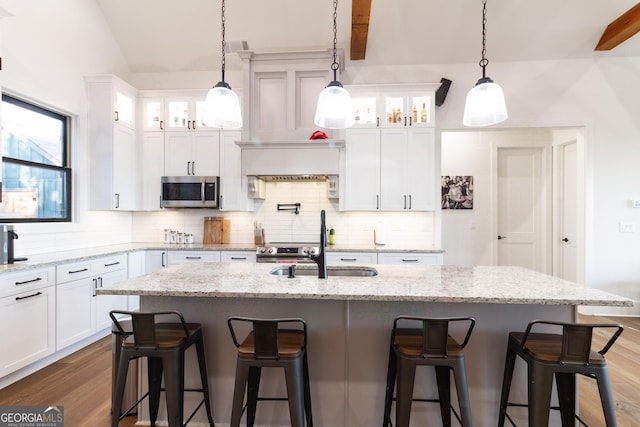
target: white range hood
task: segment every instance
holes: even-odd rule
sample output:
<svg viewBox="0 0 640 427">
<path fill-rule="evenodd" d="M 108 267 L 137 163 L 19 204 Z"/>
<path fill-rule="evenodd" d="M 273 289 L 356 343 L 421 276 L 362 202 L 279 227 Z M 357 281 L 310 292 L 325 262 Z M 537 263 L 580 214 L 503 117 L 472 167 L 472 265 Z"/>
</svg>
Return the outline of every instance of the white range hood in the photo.
<svg viewBox="0 0 640 427">
<path fill-rule="evenodd" d="M 298 177 L 302 180 L 330 175 L 339 175 L 341 154 L 344 144 L 344 140 L 296 140 L 292 141 L 247 142 L 241 141 L 235 143 L 241 147 L 241 169 L 243 175 L 265 177 L 288 177 L 292 180 Z"/>
</svg>

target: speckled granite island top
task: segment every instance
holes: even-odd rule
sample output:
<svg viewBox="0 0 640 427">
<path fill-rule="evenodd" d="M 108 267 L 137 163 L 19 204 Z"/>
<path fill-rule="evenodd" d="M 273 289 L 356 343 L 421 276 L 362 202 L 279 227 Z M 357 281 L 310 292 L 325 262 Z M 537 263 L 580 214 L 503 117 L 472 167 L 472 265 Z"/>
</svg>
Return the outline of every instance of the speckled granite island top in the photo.
<svg viewBox="0 0 640 427">
<path fill-rule="evenodd" d="M 329 275 L 328 279 L 319 279 L 313 276 L 298 276 L 291 278 L 270 274 L 273 269 L 282 266 L 278 264 L 242 263 L 193 263 L 168 268 L 143 276 L 98 289 L 99 294 L 182 297 L 249 298 L 384 301 L 409 301 L 465 303 L 530 304 L 611 306 L 633 306 L 632 300 L 605 292 L 586 288 L 580 285 L 519 267 L 502 267 L 480 266 L 473 267 L 435 266 L 375 265 L 366 266 L 377 270 L 378 275 L 371 277 L 342 277 Z"/>
</svg>

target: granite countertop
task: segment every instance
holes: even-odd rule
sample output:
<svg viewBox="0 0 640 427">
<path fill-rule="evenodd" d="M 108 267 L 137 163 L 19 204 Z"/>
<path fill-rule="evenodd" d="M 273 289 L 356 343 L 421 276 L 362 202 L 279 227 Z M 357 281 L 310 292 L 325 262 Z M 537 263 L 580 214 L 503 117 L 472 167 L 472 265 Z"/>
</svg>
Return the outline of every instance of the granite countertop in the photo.
<svg viewBox="0 0 640 427">
<path fill-rule="evenodd" d="M 61 263 L 76 262 L 99 257 L 122 254 L 143 250 L 213 251 L 256 251 L 256 245 L 240 243 L 232 244 L 209 244 L 205 245 L 201 243 L 187 244 L 141 243 L 129 243 L 131 244 L 110 245 L 70 250 L 65 250 L 28 256 L 28 260 L 8 264 L 0 265 L 0 274 L 38 268 L 54 266 Z M 340 245 L 327 247 L 327 252 L 401 252 L 414 253 L 418 252 L 429 253 L 445 253 L 442 249 L 430 247 L 400 247 L 377 245 L 344 246 Z"/>
<path fill-rule="evenodd" d="M 473 267 L 437 266 L 372 265 L 379 273 L 372 277 L 341 277 L 329 275 L 328 279 L 319 279 L 314 276 L 298 276 L 291 278 L 269 274 L 279 264 L 237 263 L 200 263 L 171 267 L 143 276 L 98 289 L 99 294 L 182 297 L 251 298 L 335 300 L 392 301 L 415 301 L 426 302 L 571 305 L 610 306 L 633 306 L 632 300 L 598 290 L 588 289 L 581 285 L 519 267 L 502 267 L 480 266 Z"/>
</svg>

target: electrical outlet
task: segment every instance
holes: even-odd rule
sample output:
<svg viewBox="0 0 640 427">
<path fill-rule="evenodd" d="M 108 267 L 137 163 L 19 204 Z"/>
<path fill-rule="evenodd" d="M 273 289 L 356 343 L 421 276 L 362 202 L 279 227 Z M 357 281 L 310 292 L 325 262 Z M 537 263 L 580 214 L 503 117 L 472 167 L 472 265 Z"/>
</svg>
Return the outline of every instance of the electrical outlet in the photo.
<svg viewBox="0 0 640 427">
<path fill-rule="evenodd" d="M 622 233 L 635 233 L 635 223 L 627 222 L 620 222 L 619 225 L 619 232 Z"/>
</svg>

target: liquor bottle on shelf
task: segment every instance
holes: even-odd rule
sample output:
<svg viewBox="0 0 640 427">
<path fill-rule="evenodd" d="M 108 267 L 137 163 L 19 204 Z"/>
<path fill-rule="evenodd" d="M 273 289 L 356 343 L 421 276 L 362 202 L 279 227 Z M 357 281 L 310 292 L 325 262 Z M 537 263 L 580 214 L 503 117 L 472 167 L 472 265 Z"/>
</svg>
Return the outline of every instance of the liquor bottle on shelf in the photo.
<svg viewBox="0 0 640 427">
<path fill-rule="evenodd" d="M 421 113 L 421 118 L 420 122 L 423 123 L 427 123 L 427 121 L 428 117 L 426 108 L 425 103 L 423 103 Z"/>
<path fill-rule="evenodd" d="M 403 116 L 401 111 L 400 108 L 398 108 L 395 113 L 395 122 L 397 123 L 401 123 L 403 119 Z"/>
<path fill-rule="evenodd" d="M 418 121 L 418 114 L 415 102 L 414 104 L 412 114 L 412 121 L 415 123 L 419 122 Z"/>
</svg>

